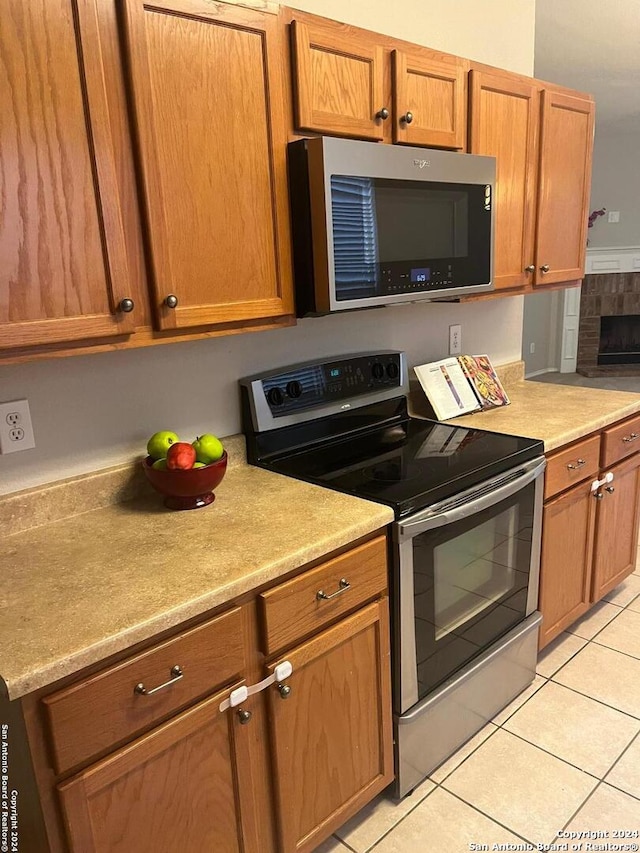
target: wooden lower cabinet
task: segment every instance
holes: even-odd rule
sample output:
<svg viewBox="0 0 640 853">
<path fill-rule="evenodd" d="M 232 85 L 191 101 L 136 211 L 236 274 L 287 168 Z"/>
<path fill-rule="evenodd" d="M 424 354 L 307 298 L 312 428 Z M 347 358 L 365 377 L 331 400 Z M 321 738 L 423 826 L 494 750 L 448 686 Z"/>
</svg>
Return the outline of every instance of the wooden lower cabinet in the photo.
<svg viewBox="0 0 640 853">
<path fill-rule="evenodd" d="M 547 503 L 543 510 L 542 570 L 540 580 L 540 607 L 543 617 L 539 641 L 541 649 L 590 608 L 591 572 L 596 505 L 590 489 L 590 482 L 585 482 Z"/>
<path fill-rule="evenodd" d="M 616 586 L 628 575 L 634 571 L 637 553 L 638 531 L 640 520 L 640 453 L 635 455 L 613 467 L 614 480 L 609 487 L 604 487 L 597 511 L 598 515 L 598 525 L 596 531 L 591 601 L 595 602 L 599 600 Z"/>
<path fill-rule="evenodd" d="M 284 655 L 293 664 L 293 674 L 282 689 L 272 688 L 269 695 L 269 705 L 280 839 L 280 849 L 286 853 L 310 851 L 390 783 L 393 777 L 392 732 L 390 685 L 389 622 L 387 598 L 372 604 Z"/>
<path fill-rule="evenodd" d="M 630 420 L 603 431 L 602 436 L 595 435 L 552 455 L 547 467 L 542 541 L 539 606 L 543 616 L 538 647 L 543 648 L 635 570 L 640 520 L 640 453 L 636 452 L 626 458 L 619 458 L 629 451 L 628 436 Z M 567 473 L 574 477 L 582 477 L 582 481 L 565 491 L 568 484 Z M 600 447 L 600 470 L 593 469 L 594 456 Z M 622 438 L 619 447 L 612 442 L 619 431 Z M 598 488 L 592 488 L 596 478 L 600 484 Z M 612 475 L 612 480 L 605 482 L 606 475 Z"/>
<path fill-rule="evenodd" d="M 32 756 L 44 821 L 37 829 L 49 838 L 47 853 L 291 853 L 312 850 L 391 782 L 393 773 L 389 621 L 385 536 L 379 534 L 311 566 L 267 590 L 249 594 L 232 607 L 128 657 L 22 700 L 23 713 L 33 721 L 26 748 Z M 286 683 L 265 685 L 234 707 L 219 708 L 237 687 L 259 684 L 287 659 L 294 668 Z M 315 609 L 282 644 L 272 645 L 309 599 Z M 335 600 L 318 598 L 317 589 L 336 589 L 345 573 L 351 583 Z M 259 609 L 259 597 L 265 597 L 270 633 Z M 291 594 L 297 607 L 279 606 Z"/>
<path fill-rule="evenodd" d="M 237 714 L 219 712 L 219 705 L 229 694 L 225 691 L 210 698 L 81 773 L 70 781 L 58 786 L 72 853 L 126 853 L 147 851 L 157 853 L 182 853 L 186 851 L 215 851 L 219 853 L 239 853 L 243 850 L 240 796 L 244 785 L 251 782 L 241 776 L 248 770 L 242 759 L 243 747 L 248 735 L 248 727 L 241 725 Z"/>
</svg>

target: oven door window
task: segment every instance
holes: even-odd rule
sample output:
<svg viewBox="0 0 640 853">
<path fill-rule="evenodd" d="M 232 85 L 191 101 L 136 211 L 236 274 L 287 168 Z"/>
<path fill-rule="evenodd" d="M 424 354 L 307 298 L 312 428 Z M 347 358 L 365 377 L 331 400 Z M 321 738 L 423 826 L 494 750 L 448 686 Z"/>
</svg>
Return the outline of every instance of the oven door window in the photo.
<svg viewBox="0 0 640 853">
<path fill-rule="evenodd" d="M 331 175 L 331 203 L 335 293 L 338 301 L 440 289 L 445 286 L 484 284 L 490 281 L 491 218 L 489 189 L 484 185 L 402 180 L 342 175 Z"/>
<path fill-rule="evenodd" d="M 529 585 L 534 497 L 533 483 L 518 494 L 466 519 L 424 533 L 413 538 L 414 606 L 418 692 L 420 699 L 478 655 L 525 618 Z"/>
</svg>

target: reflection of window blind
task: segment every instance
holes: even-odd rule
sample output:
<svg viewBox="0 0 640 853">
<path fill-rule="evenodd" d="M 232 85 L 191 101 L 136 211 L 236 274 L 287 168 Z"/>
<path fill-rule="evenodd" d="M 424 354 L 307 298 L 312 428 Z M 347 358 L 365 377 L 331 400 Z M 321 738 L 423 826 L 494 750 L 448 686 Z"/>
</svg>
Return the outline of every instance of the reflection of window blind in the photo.
<svg viewBox="0 0 640 853">
<path fill-rule="evenodd" d="M 377 261 L 378 255 L 373 180 L 369 178 L 333 175 L 331 182 L 335 278 L 336 294 L 338 299 L 356 298 L 374 290 L 377 282 Z"/>
</svg>

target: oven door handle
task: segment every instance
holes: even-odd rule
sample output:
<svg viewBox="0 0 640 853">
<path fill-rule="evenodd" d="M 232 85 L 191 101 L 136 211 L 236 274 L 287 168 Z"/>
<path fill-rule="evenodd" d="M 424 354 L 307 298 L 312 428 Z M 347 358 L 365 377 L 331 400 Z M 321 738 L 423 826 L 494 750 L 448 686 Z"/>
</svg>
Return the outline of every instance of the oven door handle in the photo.
<svg viewBox="0 0 640 853">
<path fill-rule="evenodd" d="M 496 484 L 502 482 L 518 471 L 522 471 L 521 475 L 474 499 L 473 494 L 481 490 L 482 486 L 468 490 L 469 496 L 468 501 L 450 510 L 445 510 L 441 512 L 435 511 L 433 507 L 417 514 L 407 521 L 399 521 L 397 527 L 397 536 L 399 541 L 404 541 L 432 529 L 467 518 L 472 515 L 490 507 L 515 494 L 537 478 L 544 472 L 546 465 L 546 459 L 537 459 L 504 473 L 495 479 Z M 444 504 L 449 503 L 451 499 L 441 502 Z"/>
</svg>

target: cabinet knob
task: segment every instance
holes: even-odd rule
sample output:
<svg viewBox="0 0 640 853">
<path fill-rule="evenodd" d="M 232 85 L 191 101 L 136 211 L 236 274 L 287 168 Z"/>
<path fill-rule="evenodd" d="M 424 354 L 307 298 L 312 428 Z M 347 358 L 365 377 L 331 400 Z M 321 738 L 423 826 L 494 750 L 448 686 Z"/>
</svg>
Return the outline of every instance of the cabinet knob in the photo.
<svg viewBox="0 0 640 853">
<path fill-rule="evenodd" d="M 401 115 L 400 121 L 407 124 L 411 124 L 413 120 L 414 116 L 413 116 L 412 112 L 408 111 L 402 116 Z"/>
<path fill-rule="evenodd" d="M 607 486 L 605 489 L 609 494 L 613 494 L 615 491 L 615 487 L 611 486 Z"/>
<path fill-rule="evenodd" d="M 133 311 L 135 306 L 134 301 L 130 298 L 123 298 L 120 302 L 118 306 L 118 310 L 124 313 L 129 313 Z"/>
<path fill-rule="evenodd" d="M 604 496 L 602 492 L 597 492 L 595 493 L 594 494 L 594 498 L 597 500 L 602 500 Z"/>
<path fill-rule="evenodd" d="M 241 708 L 237 713 L 238 718 L 241 725 L 245 725 L 251 720 L 252 716 L 252 712 Z"/>
<path fill-rule="evenodd" d="M 550 266 L 547 264 L 545 264 L 540 267 L 540 271 L 544 274 L 548 273 L 550 270 Z"/>
<path fill-rule="evenodd" d="M 178 298 L 174 294 L 170 294 L 165 298 L 164 303 L 166 307 L 173 309 L 177 308 L 178 302 Z"/>
<path fill-rule="evenodd" d="M 535 271 L 535 265 L 533 264 L 531 264 L 527 266 L 524 271 L 530 273 L 536 272 Z"/>
<path fill-rule="evenodd" d="M 291 687 L 286 684 L 278 684 L 278 690 L 282 699 L 286 699 L 290 696 L 291 692 Z"/>
<path fill-rule="evenodd" d="M 388 119 L 390 114 L 387 108 L 383 107 L 377 112 L 375 117 L 384 121 L 384 120 Z"/>
</svg>

